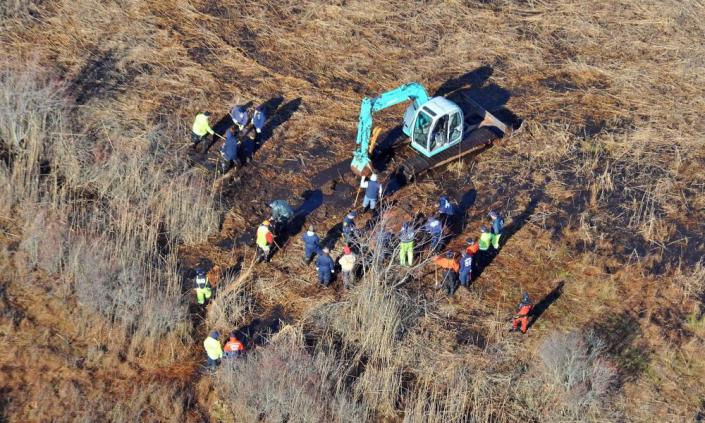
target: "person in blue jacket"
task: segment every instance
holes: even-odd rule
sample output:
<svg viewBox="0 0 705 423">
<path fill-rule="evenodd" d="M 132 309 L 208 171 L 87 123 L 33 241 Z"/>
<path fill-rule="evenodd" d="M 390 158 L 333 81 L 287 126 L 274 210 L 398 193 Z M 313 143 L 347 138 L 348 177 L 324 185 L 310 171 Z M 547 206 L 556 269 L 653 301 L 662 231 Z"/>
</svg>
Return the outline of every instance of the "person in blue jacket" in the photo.
<svg viewBox="0 0 705 423">
<path fill-rule="evenodd" d="M 237 134 L 235 128 L 231 127 L 226 133 L 226 138 L 220 150 L 221 156 L 221 172 L 224 174 L 228 172 L 238 161 L 238 143 Z"/>
<path fill-rule="evenodd" d="M 488 215 L 491 221 L 491 233 L 492 235 L 491 240 L 492 246 L 495 250 L 499 250 L 500 246 L 500 240 L 502 233 L 504 225 L 504 219 L 496 210 L 491 210 Z"/>
<path fill-rule="evenodd" d="M 308 230 L 302 237 L 304 244 L 304 261 L 308 266 L 313 259 L 314 255 L 318 255 L 320 248 L 320 239 L 314 231 L 313 226 L 309 226 Z"/>
<path fill-rule="evenodd" d="M 439 208 L 438 213 L 439 211 L 440 218 L 444 225 L 448 225 L 450 221 L 454 218 L 456 211 L 455 205 L 449 200 L 447 196 L 441 196 L 439 199 Z"/>
<path fill-rule="evenodd" d="M 266 116 L 262 107 L 258 106 L 255 110 L 252 116 L 251 123 L 255 131 L 255 143 L 259 142 L 259 138 L 262 131 L 266 122 Z"/>
<path fill-rule="evenodd" d="M 426 224 L 426 230 L 431 236 L 431 247 L 434 252 L 439 252 L 442 246 L 443 226 L 441 222 L 437 217 L 433 216 L 434 217 L 429 218 Z"/>
<path fill-rule="evenodd" d="M 230 112 L 230 116 L 233 122 L 238 128 L 238 130 L 242 131 L 248 123 L 249 119 L 248 113 L 246 109 L 241 106 L 234 106 Z"/>
<path fill-rule="evenodd" d="M 350 246 L 350 242 L 356 228 L 354 220 L 358 214 L 354 211 L 350 211 L 344 218 L 342 224 L 342 231 L 344 239 L 346 245 Z"/>
<path fill-rule="evenodd" d="M 331 282 L 332 276 L 334 272 L 335 263 L 329 254 L 330 250 L 326 247 L 322 249 L 322 254 L 319 255 L 316 261 L 316 267 L 318 274 L 319 283 L 325 287 L 329 286 Z"/>
</svg>

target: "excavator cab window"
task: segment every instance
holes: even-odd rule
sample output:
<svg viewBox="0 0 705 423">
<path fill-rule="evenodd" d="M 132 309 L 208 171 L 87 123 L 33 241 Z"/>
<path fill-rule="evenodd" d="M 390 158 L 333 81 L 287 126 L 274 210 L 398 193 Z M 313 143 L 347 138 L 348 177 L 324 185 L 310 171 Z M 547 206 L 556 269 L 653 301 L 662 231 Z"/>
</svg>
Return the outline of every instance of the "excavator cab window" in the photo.
<svg viewBox="0 0 705 423">
<path fill-rule="evenodd" d="M 448 141 L 448 116 L 442 116 L 437 120 L 429 139 L 428 150 L 431 152 L 438 148 L 444 147 Z"/>
<path fill-rule="evenodd" d="M 431 116 L 422 110 L 418 114 L 414 125 L 413 136 L 413 141 L 417 144 L 423 147 L 427 145 L 428 134 L 429 134 L 431 128 L 432 120 Z"/>
<path fill-rule="evenodd" d="M 462 125 L 462 121 L 460 113 L 457 112 L 452 114 L 450 118 L 449 135 L 448 139 L 454 144 L 460 141 L 462 137 L 463 128 Z"/>
</svg>

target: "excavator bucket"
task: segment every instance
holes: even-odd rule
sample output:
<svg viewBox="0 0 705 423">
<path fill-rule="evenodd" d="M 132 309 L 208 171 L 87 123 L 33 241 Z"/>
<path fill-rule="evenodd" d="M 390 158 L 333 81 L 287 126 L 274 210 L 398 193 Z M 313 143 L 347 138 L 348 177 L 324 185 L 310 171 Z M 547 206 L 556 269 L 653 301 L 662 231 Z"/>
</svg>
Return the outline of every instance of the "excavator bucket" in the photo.
<svg viewBox="0 0 705 423">
<path fill-rule="evenodd" d="M 370 176 L 373 172 L 371 161 L 369 157 L 372 153 L 375 147 L 378 138 L 382 131 L 382 129 L 378 127 L 373 128 L 369 143 L 368 151 L 364 154 L 355 155 L 351 163 L 351 170 L 358 176 Z"/>
</svg>

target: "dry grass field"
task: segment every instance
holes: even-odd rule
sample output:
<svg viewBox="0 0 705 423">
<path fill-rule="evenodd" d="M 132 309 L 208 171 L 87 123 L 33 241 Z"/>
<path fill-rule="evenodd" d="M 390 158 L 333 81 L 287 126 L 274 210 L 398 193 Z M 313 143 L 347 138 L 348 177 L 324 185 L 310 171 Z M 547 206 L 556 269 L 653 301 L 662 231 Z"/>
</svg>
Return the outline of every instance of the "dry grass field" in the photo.
<svg viewBox="0 0 705 423">
<path fill-rule="evenodd" d="M 6 0 L 0 3 L 0 188 L 0 421 L 347 422 L 702 421 L 705 417 L 705 209 L 705 3 L 701 0 L 504 0 L 434 1 L 60 0 Z M 362 277 L 347 291 L 338 279 L 329 290 L 318 287 L 314 269 L 301 263 L 302 243 L 295 234 L 269 264 L 253 265 L 253 234 L 274 198 L 284 198 L 306 215 L 295 230 L 312 223 L 329 241 L 355 199 L 357 178 L 348 170 L 361 98 L 417 80 L 438 96 L 468 93 L 489 110 L 509 112 L 524 122 L 518 134 L 407 185 L 385 199 L 386 208 L 432 214 L 438 196 L 446 193 L 461 204 L 465 220 L 449 246 L 460 248 L 467 237 L 477 235 L 489 209 L 502 210 L 507 224 L 504 247 L 468 289 L 462 288 L 450 299 L 435 287 L 436 276 L 428 252 L 421 252 L 414 268 L 401 268 L 373 241 L 384 229 L 397 229 L 394 218 L 382 218 L 361 241 L 371 249 Z M 217 122 L 234 104 L 267 105 L 271 116 L 253 163 L 238 170 L 235 179 L 214 185 L 215 174 L 189 161 L 190 126 L 197 111 L 211 110 Z M 204 370 L 203 339 L 211 329 L 242 332 L 249 354 L 210 373 Z M 192 288 L 195 267 L 223 269 L 212 304 L 199 312 Z M 536 317 L 526 336 L 508 332 L 510 319 L 524 290 L 536 301 Z M 374 117 L 390 139 L 404 110 L 400 105 Z"/>
</svg>

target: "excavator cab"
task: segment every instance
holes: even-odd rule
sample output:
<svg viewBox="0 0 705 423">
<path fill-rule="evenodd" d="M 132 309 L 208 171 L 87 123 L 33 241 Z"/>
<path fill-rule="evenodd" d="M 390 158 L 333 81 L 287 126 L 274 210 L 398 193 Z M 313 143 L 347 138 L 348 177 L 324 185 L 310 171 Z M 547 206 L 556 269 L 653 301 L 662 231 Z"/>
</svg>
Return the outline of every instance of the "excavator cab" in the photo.
<svg viewBox="0 0 705 423">
<path fill-rule="evenodd" d="M 410 136 L 412 147 L 426 157 L 431 157 L 461 142 L 463 134 L 463 114 L 461 109 L 454 103 L 442 97 L 435 97 L 418 108 L 413 116 L 413 123 L 409 124 L 410 111 L 413 105 L 406 110 L 403 128 L 405 133 Z"/>
</svg>

